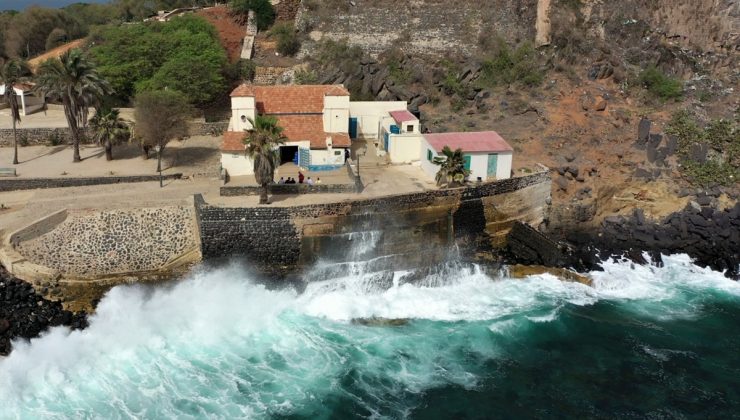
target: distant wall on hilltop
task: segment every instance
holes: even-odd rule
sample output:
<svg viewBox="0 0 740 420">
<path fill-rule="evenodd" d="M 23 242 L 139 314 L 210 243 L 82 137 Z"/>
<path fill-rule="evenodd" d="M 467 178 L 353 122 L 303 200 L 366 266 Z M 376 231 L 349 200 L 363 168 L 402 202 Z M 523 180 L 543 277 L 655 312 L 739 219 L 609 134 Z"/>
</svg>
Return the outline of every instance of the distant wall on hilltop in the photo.
<svg viewBox="0 0 740 420">
<path fill-rule="evenodd" d="M 312 16 L 310 12 L 302 19 L 317 20 L 315 28 L 322 36 L 336 40 L 347 39 L 351 44 L 360 45 L 369 53 L 377 55 L 395 44 L 402 45 L 405 51 L 415 53 L 435 53 L 443 51 L 461 51 L 470 52 L 475 48 L 480 33 L 494 31 L 511 41 L 534 40 L 537 0 L 482 0 L 474 2 L 452 2 L 445 0 L 412 0 L 405 2 L 382 0 L 357 0 L 347 11 L 338 12 L 331 16 Z"/>
</svg>

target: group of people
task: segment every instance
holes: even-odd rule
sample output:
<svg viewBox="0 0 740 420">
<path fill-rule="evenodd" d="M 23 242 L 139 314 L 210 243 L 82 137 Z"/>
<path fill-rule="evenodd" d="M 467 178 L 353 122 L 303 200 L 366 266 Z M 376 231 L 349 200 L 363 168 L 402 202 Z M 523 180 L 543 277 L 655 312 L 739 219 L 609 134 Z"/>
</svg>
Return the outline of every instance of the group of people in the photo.
<svg viewBox="0 0 740 420">
<path fill-rule="evenodd" d="M 295 178 L 289 177 L 286 179 L 283 177 L 280 178 L 277 183 L 280 184 L 297 184 L 295 183 L 304 184 L 304 180 L 307 185 L 321 184 L 320 178 L 318 176 L 315 182 L 310 176 L 306 178 L 299 170 L 298 175 L 298 179 L 297 183 Z"/>
</svg>

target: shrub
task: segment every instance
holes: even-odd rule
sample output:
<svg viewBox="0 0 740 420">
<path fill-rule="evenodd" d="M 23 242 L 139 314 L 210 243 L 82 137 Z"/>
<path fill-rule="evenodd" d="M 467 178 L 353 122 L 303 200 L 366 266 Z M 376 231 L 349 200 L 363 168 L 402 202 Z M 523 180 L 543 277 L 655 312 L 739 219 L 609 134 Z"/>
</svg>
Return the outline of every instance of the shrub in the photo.
<svg viewBox="0 0 740 420">
<path fill-rule="evenodd" d="M 663 100 L 673 99 L 682 96 L 683 90 L 681 82 L 666 75 L 654 66 L 650 66 L 641 72 L 640 77 L 640 83 L 653 95 Z"/>
<path fill-rule="evenodd" d="M 300 85 L 307 85 L 316 84 L 318 81 L 318 77 L 315 71 L 306 69 L 308 70 L 298 69 L 300 70 L 296 70 L 294 77 L 294 83 Z"/>
<path fill-rule="evenodd" d="M 25 147 L 29 145 L 28 135 L 25 131 L 21 130 L 18 134 L 18 143 L 21 147 Z"/>
<path fill-rule="evenodd" d="M 270 1 L 271 0 L 232 0 L 230 3 L 230 7 L 234 13 L 240 14 L 246 17 L 249 11 L 252 10 L 255 12 L 257 28 L 261 30 L 264 30 L 271 26 L 275 20 L 276 14 L 275 10 Z"/>
<path fill-rule="evenodd" d="M 256 67 L 257 67 L 255 62 L 249 59 L 241 59 L 237 62 L 238 70 L 238 77 L 243 81 L 253 81 L 256 71 Z"/>
<path fill-rule="evenodd" d="M 277 38 L 277 51 L 284 56 L 294 56 L 300 49 L 301 45 L 293 25 L 286 23 L 282 23 L 273 27 L 270 33 L 270 35 Z"/>
<path fill-rule="evenodd" d="M 498 38 L 493 49 L 492 53 L 489 58 L 483 60 L 481 70 L 480 83 L 487 86 L 508 85 L 518 83 L 528 86 L 536 86 L 541 84 L 544 78 L 544 73 L 540 70 L 539 59 L 537 52 L 531 44 L 527 42 L 512 50 L 503 39 Z"/>
<path fill-rule="evenodd" d="M 679 147 L 679 155 L 682 161 L 684 174 L 694 182 L 702 185 L 717 184 L 734 184 L 740 176 L 740 130 L 735 122 L 728 120 L 713 120 L 703 129 L 699 126 L 692 115 L 685 110 L 674 113 L 665 131 L 677 138 Z M 705 162 L 694 161 L 691 156 L 691 147 L 697 144 L 707 145 L 717 152 Z"/>
</svg>

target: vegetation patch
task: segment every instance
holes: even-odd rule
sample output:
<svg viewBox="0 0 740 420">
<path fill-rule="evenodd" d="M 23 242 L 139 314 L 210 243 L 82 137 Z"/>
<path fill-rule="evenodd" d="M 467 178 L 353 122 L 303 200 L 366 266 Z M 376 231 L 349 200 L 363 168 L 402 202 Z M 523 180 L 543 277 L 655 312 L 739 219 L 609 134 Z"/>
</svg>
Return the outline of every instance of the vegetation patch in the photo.
<svg viewBox="0 0 740 420">
<path fill-rule="evenodd" d="M 678 141 L 678 151 L 681 161 L 683 170 L 690 180 L 701 185 L 708 185 L 717 184 L 730 185 L 736 183 L 740 174 L 740 127 L 737 121 L 722 119 L 716 119 L 711 121 L 703 127 L 699 125 L 694 117 L 687 111 L 683 110 L 674 113 L 665 130 L 669 135 L 675 136 Z M 694 150 L 708 150 L 707 157 L 698 160 Z"/>
<path fill-rule="evenodd" d="M 639 77 L 639 80 L 643 87 L 647 89 L 652 95 L 662 100 L 674 99 L 682 96 L 683 92 L 683 88 L 681 82 L 678 80 L 668 76 L 654 66 L 650 66 L 642 71 Z"/>
<path fill-rule="evenodd" d="M 491 54 L 482 61 L 481 73 L 479 84 L 486 87 L 502 85 L 520 84 L 526 86 L 539 86 L 544 78 L 544 74 L 540 67 L 539 55 L 531 43 L 526 42 L 513 49 L 500 37 L 493 44 Z"/>
<path fill-rule="evenodd" d="M 233 13 L 239 15 L 246 22 L 249 10 L 255 11 L 256 25 L 259 30 L 264 30 L 270 27 L 274 22 L 276 17 L 276 13 L 274 8 L 269 0 L 232 0 L 229 5 Z"/>
<path fill-rule="evenodd" d="M 226 87 L 224 73 L 227 63 L 226 53 L 219 41 L 215 28 L 203 18 L 192 15 L 186 15 L 164 23 L 160 22 L 136 25 L 126 25 L 105 28 L 96 33 L 92 38 L 94 45 L 89 52 L 98 65 L 99 73 L 111 83 L 119 102 L 125 103 L 138 92 L 146 90 L 175 90 L 184 94 L 192 104 L 202 104 L 211 101 L 224 91 Z"/>
<path fill-rule="evenodd" d="M 301 44 L 298 36 L 293 25 L 289 23 L 280 23 L 273 27 L 270 32 L 270 36 L 277 39 L 277 51 L 284 56 L 293 56 L 300 50 Z"/>
</svg>

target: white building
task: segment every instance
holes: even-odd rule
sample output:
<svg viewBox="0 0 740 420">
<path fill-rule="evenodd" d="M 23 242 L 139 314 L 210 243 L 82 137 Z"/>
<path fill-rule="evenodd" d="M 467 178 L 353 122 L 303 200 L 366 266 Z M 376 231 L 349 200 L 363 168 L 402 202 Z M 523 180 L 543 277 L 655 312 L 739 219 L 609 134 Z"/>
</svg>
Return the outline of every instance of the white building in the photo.
<svg viewBox="0 0 740 420">
<path fill-rule="evenodd" d="M 423 170 L 431 179 L 435 179 L 440 166 L 433 163 L 435 157 L 443 157 L 442 150 L 447 145 L 451 150 L 462 149 L 465 163 L 465 168 L 472 171 L 468 179 L 472 181 L 500 180 L 510 178 L 511 174 L 513 149 L 499 134 L 493 131 L 479 132 L 444 133 L 426 134 L 422 136 L 420 153 L 421 157 L 420 165 Z"/>
<path fill-rule="evenodd" d="M 43 109 L 45 105 L 44 97 L 34 92 L 32 84 L 25 83 L 21 83 L 14 86 L 15 93 L 18 97 L 20 115 L 23 116 L 29 115 Z M 0 98 L 5 94 L 5 86 L 0 84 Z M 4 101 L 0 101 L 0 108 L 3 108 L 7 106 Z"/>
<path fill-rule="evenodd" d="M 222 156 L 222 166 L 232 176 L 248 175 L 253 173 L 253 163 L 245 155 L 245 146 L 243 142 L 247 130 L 251 128 L 250 121 L 258 115 L 267 115 L 276 117 L 287 140 L 280 148 L 281 163 L 293 161 L 299 166 L 310 171 L 332 170 L 342 166 L 345 160 L 345 151 L 351 146 L 349 133 L 350 111 L 349 93 L 342 85 L 315 85 L 263 86 L 241 85 L 231 93 L 232 113 L 228 130 L 225 134 L 221 148 Z"/>
</svg>

